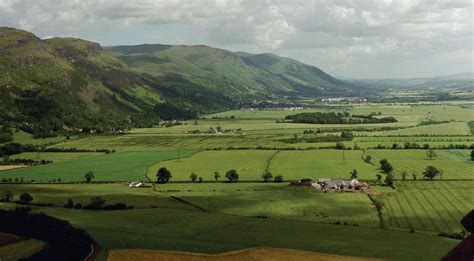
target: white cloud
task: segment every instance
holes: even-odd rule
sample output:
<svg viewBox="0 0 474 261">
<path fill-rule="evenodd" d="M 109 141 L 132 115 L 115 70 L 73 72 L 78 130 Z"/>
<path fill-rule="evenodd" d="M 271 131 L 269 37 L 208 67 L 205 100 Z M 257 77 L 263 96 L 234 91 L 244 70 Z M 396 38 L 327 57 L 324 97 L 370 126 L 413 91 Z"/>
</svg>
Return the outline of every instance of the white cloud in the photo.
<svg viewBox="0 0 474 261">
<path fill-rule="evenodd" d="M 90 39 L 95 39 L 106 44 L 119 44 L 152 41 L 169 43 L 206 44 L 236 50 L 259 52 L 273 52 L 293 57 L 315 65 L 319 65 L 333 73 L 351 76 L 376 77 L 390 71 L 393 77 L 436 74 L 448 71 L 470 71 L 467 60 L 472 59 L 473 23 L 472 16 L 473 8 L 471 0 L 344 0 L 340 1 L 324 0 L 134 0 L 0 0 L 0 25 L 17 27 L 32 31 L 43 37 L 48 35 L 59 36 L 73 35 Z M 418 63 L 407 63 L 408 60 L 431 60 L 434 64 L 417 68 Z M 448 57 L 456 57 L 459 61 L 456 66 Z M 443 63 L 443 59 L 451 65 L 448 69 Z M 460 52 L 469 55 L 462 59 Z"/>
</svg>

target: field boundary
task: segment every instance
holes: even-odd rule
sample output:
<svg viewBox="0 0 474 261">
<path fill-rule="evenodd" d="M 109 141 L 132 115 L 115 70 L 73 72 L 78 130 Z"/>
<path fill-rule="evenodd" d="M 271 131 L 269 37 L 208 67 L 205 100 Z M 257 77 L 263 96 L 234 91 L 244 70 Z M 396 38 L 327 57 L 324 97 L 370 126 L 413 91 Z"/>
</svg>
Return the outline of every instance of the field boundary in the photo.
<svg viewBox="0 0 474 261">
<path fill-rule="evenodd" d="M 180 202 L 188 205 L 200 210 L 204 212 L 208 212 L 208 210 L 192 203 L 176 196 L 172 196 L 171 194 L 170 198 Z"/>
</svg>

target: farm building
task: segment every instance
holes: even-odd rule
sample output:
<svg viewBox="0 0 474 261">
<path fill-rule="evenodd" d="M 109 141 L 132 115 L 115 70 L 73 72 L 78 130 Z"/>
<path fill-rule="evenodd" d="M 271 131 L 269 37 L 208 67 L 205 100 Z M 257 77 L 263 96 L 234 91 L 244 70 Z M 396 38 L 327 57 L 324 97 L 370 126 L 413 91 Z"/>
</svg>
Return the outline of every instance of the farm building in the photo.
<svg viewBox="0 0 474 261">
<path fill-rule="evenodd" d="M 347 180 L 339 180 L 326 178 L 322 178 L 317 181 L 314 181 L 310 179 L 302 179 L 298 181 L 294 181 L 290 182 L 289 186 L 312 186 L 316 190 L 326 192 L 344 192 L 361 191 L 365 191 L 368 187 L 367 183 L 363 182 L 359 182 L 356 178 L 349 181 Z"/>
<path fill-rule="evenodd" d="M 318 182 L 321 188 L 320 190 L 326 192 L 342 192 L 359 191 L 363 191 L 367 189 L 368 187 L 367 183 L 363 182 L 359 182 L 357 179 L 353 179 L 349 181 L 347 180 L 340 180 L 324 179 L 320 179 Z"/>
</svg>

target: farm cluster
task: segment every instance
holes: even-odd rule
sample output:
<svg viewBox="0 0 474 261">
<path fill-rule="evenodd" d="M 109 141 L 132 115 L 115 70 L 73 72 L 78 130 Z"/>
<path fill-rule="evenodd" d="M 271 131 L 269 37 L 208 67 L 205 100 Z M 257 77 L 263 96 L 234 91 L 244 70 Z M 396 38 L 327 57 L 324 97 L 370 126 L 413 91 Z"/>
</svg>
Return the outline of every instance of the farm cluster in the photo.
<svg viewBox="0 0 474 261">
<path fill-rule="evenodd" d="M 361 182 L 356 179 L 346 180 L 325 178 L 321 178 L 316 181 L 311 179 L 302 179 L 298 181 L 294 181 L 290 182 L 290 186 L 312 186 L 315 190 L 323 192 L 366 192 L 368 189 L 368 184 L 365 182 Z"/>
</svg>

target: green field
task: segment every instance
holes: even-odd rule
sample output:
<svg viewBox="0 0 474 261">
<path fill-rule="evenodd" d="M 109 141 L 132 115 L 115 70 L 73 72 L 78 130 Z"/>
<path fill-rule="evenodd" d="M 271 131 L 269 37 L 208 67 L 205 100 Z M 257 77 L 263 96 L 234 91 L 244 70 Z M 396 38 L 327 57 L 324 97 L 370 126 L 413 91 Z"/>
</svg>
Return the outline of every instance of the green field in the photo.
<svg viewBox="0 0 474 261">
<path fill-rule="evenodd" d="M 286 178 L 290 179 L 313 178 L 311 179 L 328 178 L 333 178 L 350 179 L 350 172 L 355 168 L 358 172 L 359 179 L 373 179 L 379 171 L 372 165 L 364 162 L 362 159 L 363 151 L 323 150 L 316 150 L 314 151 L 282 151 L 274 157 L 270 164 L 270 171 L 275 175 L 281 175 Z"/>
<path fill-rule="evenodd" d="M 37 252 L 43 247 L 45 243 L 41 241 L 34 239 L 26 239 L 28 240 L 23 240 L 16 243 L 10 244 L 0 247 L 0 260 L 17 260 L 28 257 Z"/>
<path fill-rule="evenodd" d="M 460 221 L 468 212 L 474 208 L 474 200 L 472 196 L 474 181 L 417 181 L 415 182 L 401 182 L 397 183 L 397 191 L 393 193 L 387 193 L 382 196 L 385 205 L 384 212 L 386 225 L 392 228 L 409 229 L 437 232 L 460 232 L 462 228 Z"/>
<path fill-rule="evenodd" d="M 83 181 L 84 174 L 88 171 L 93 171 L 95 177 L 94 181 L 110 181 L 121 180 L 125 181 L 140 180 L 145 180 L 148 167 L 155 163 L 177 157 L 176 151 L 165 151 L 163 152 L 121 152 L 93 157 L 86 158 L 82 158 L 55 163 L 5 171 L 0 172 L 0 178 L 23 178 L 27 181 L 33 180 L 36 182 L 47 182 L 59 178 L 63 181 Z M 184 157 L 191 155 L 196 151 L 181 151 L 181 156 Z"/>
<path fill-rule="evenodd" d="M 9 157 L 12 159 L 32 159 L 40 161 L 41 160 L 50 160 L 54 163 L 84 158 L 94 157 L 104 155 L 104 153 L 90 152 L 82 152 L 78 153 L 72 152 L 63 153 L 53 152 L 22 152 L 24 153 L 16 154 Z"/>
<path fill-rule="evenodd" d="M 412 179 L 412 174 L 415 173 L 418 179 L 422 179 L 422 173 L 427 166 L 431 165 L 443 171 L 442 176 L 438 176 L 436 179 L 442 179 L 446 180 L 451 179 L 474 179 L 474 162 L 469 159 L 469 155 L 470 151 L 466 150 L 442 150 L 436 151 L 438 156 L 432 160 L 427 159 L 426 150 L 368 150 L 367 154 L 373 156 L 373 163 L 378 166 L 378 162 L 382 159 L 387 159 L 393 165 L 395 175 L 400 178 L 403 171 L 407 171 L 407 179 Z"/>
<path fill-rule="evenodd" d="M 322 223 L 339 223 L 353 226 L 380 227 L 376 210 L 367 195 L 362 193 L 346 194 L 336 194 L 318 193 L 311 187 L 292 187 L 285 183 L 243 183 L 236 186 L 232 184 L 217 184 L 198 184 L 188 185 L 186 190 L 182 185 L 163 186 L 162 188 L 167 190 L 180 189 L 180 192 L 168 192 L 172 195 L 205 209 L 213 213 L 219 213 L 254 217 L 263 216 L 274 219 L 297 220 Z"/>
<path fill-rule="evenodd" d="M 248 150 L 231 150 L 229 151 L 206 151 L 200 152 L 188 158 L 177 160 L 164 161 L 152 166 L 148 172 L 148 177 L 153 178 L 159 167 L 167 167 L 173 174 L 173 181 L 190 181 L 189 176 L 193 172 L 202 177 L 205 181 L 214 180 L 214 172 L 218 171 L 223 179 L 226 172 L 231 169 L 235 169 L 240 175 L 240 180 L 251 180 L 256 181 L 261 180 L 261 175 L 266 169 L 268 164 L 268 169 L 274 176 L 281 175 L 287 180 L 298 180 L 304 178 L 349 178 L 352 170 L 357 169 L 360 179 L 373 179 L 378 172 L 375 166 L 365 163 L 362 159 L 363 151 L 323 150 L 298 151 Z"/>
<path fill-rule="evenodd" d="M 235 150 L 229 151 L 205 151 L 197 153 L 190 157 L 181 159 L 177 159 L 161 162 L 150 167 L 148 171 L 148 177 L 151 179 L 156 179 L 155 174 L 160 167 L 166 167 L 172 172 L 173 176 L 172 181 L 190 181 L 189 177 L 193 172 L 200 176 L 206 181 L 214 180 L 214 172 L 216 171 L 220 172 L 221 180 L 224 180 L 225 173 L 230 169 L 234 169 L 240 174 L 240 180 L 259 180 L 266 167 L 267 161 L 277 151 L 272 151 L 262 150 L 258 151 L 252 150 L 241 151 Z"/>
<path fill-rule="evenodd" d="M 60 208 L 46 208 L 42 210 L 48 214 L 69 220 L 73 225 L 86 229 L 96 239 L 100 242 L 104 250 L 120 248 L 140 248 L 215 253 L 257 246 L 278 247 L 289 248 L 345 255 L 376 257 L 392 260 L 433 260 L 438 259 L 454 246 L 458 241 L 427 235 L 350 226 L 321 224 L 274 219 L 264 219 L 207 213 L 200 211 L 165 209 L 141 209 L 122 211 L 103 211 L 97 212 L 82 210 L 67 210 Z M 393 248 L 404 250 L 392 252 Z M 388 257 L 387 252 L 391 253 Z"/>
</svg>

